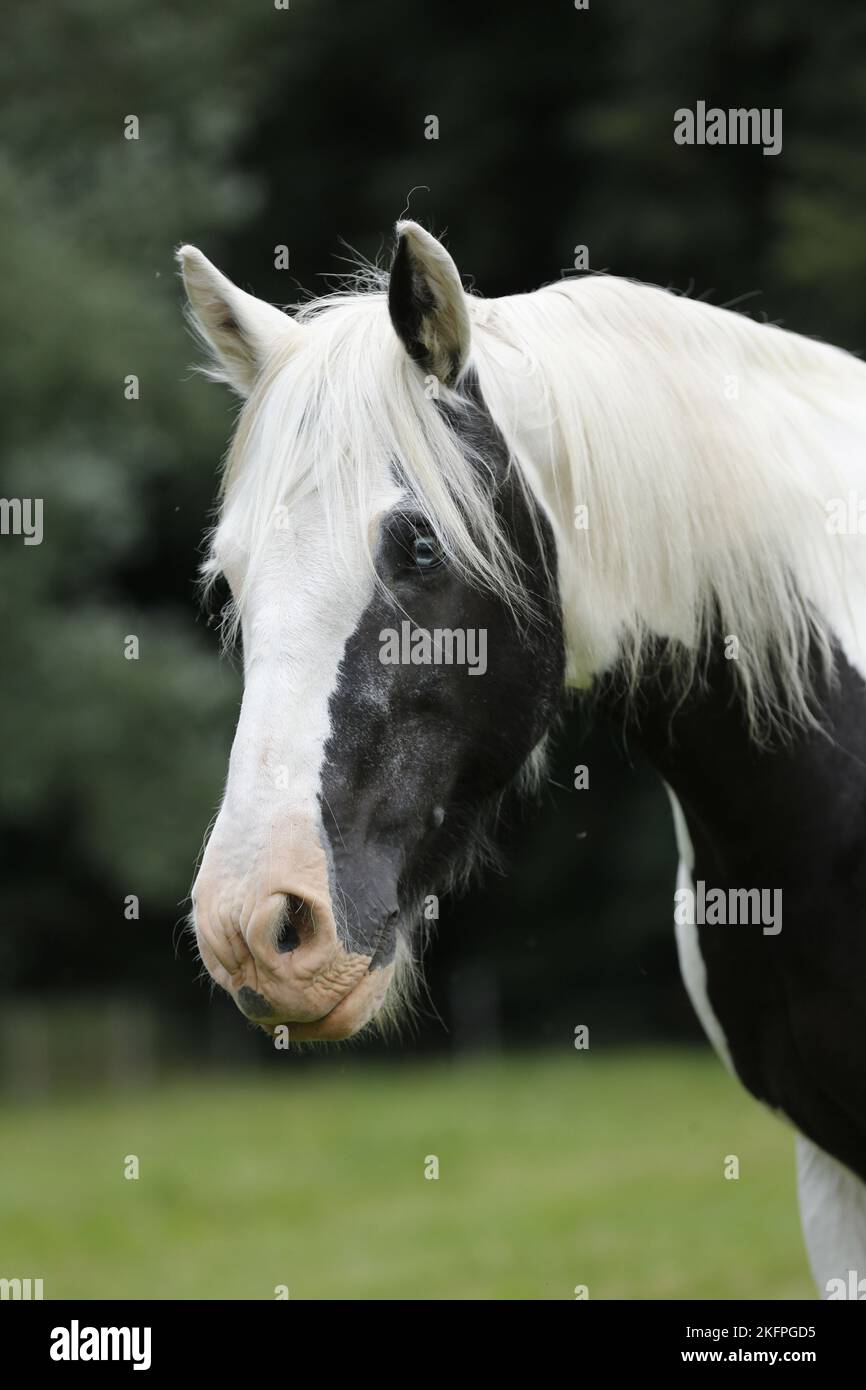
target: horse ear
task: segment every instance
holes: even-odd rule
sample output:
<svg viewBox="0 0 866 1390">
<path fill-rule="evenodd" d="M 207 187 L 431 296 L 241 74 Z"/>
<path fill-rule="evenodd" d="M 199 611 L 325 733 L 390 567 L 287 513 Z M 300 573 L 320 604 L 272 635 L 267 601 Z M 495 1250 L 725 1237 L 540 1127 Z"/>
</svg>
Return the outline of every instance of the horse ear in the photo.
<svg viewBox="0 0 866 1390">
<path fill-rule="evenodd" d="M 243 396 L 248 395 L 267 357 L 279 346 L 291 340 L 301 331 L 289 316 L 267 303 L 241 290 L 223 275 L 195 246 L 183 245 L 177 253 L 193 322 L 214 353 L 217 364 L 216 377 L 226 381 Z"/>
<path fill-rule="evenodd" d="M 410 356 L 445 385 L 453 386 L 467 363 L 470 346 L 470 325 L 465 293 L 454 261 L 439 241 L 414 221 L 401 221 L 396 225 L 397 244 L 391 268 L 388 301 L 391 320 L 397 334 Z"/>
</svg>

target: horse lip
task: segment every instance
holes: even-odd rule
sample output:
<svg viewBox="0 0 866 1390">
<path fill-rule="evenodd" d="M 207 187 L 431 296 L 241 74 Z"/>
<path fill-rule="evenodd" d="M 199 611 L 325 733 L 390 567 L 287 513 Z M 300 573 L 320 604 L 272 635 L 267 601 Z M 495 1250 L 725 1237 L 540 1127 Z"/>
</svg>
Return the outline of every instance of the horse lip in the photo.
<svg viewBox="0 0 866 1390">
<path fill-rule="evenodd" d="M 358 1001 L 370 979 L 370 970 L 339 1000 L 327 1012 L 316 1019 L 299 1021 L 287 1019 L 275 1022 L 261 1022 L 260 1026 L 273 1037 L 279 1027 L 288 1028 L 290 1037 L 294 1034 L 297 1041 L 336 1041 L 350 1036 L 366 1026 L 381 1006 L 393 973 L 393 965 L 387 965 L 373 972 L 384 982 L 384 988 L 379 987 L 379 996 L 372 1009 L 368 1010 L 358 1024 L 350 1020 L 338 1020 L 338 1031 L 329 1035 L 327 1029 L 328 1020 L 351 1001 Z M 353 1026 L 345 1027 L 345 1022 L 350 1022 Z M 364 1003 L 362 998 L 361 1007 L 363 1012 Z"/>
<path fill-rule="evenodd" d="M 237 990 L 235 1001 L 241 1012 L 249 1019 L 256 1022 L 273 1016 L 275 1010 L 265 996 L 246 985 Z"/>
<path fill-rule="evenodd" d="M 271 1033 L 279 1026 L 300 1027 L 300 1020 L 280 1019 L 277 1007 L 270 1002 L 264 995 L 247 986 L 242 986 L 234 996 L 235 1003 L 245 1017 Z M 349 992 L 323 1013 L 314 1019 L 303 1020 L 304 1023 L 315 1024 L 325 1018 L 351 994 L 356 984 Z"/>
<path fill-rule="evenodd" d="M 383 918 L 373 938 L 370 961 L 366 974 L 385 967 L 388 962 L 384 958 L 383 953 L 390 947 L 399 927 L 400 915 L 400 909 L 397 907 L 390 910 Z"/>
</svg>

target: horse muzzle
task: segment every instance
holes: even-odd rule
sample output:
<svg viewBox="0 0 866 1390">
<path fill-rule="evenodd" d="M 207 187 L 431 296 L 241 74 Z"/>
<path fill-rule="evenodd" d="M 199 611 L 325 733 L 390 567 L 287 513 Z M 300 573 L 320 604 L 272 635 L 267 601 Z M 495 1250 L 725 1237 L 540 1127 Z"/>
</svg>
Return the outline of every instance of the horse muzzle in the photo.
<svg viewBox="0 0 866 1390">
<path fill-rule="evenodd" d="M 211 977 L 231 995 L 244 1016 L 270 1032 L 285 1024 L 293 1041 L 338 1040 L 358 1032 L 374 1017 L 384 1001 L 394 972 L 393 952 L 381 952 L 378 944 L 387 928 L 393 934 L 393 923 L 387 922 L 368 940 L 351 942 L 337 929 L 328 886 L 324 852 L 310 833 L 301 839 L 297 829 L 285 842 L 291 846 L 292 865 L 277 866 L 269 859 L 267 872 L 232 873 L 233 862 L 209 843 L 193 893 L 193 917 L 200 956 Z"/>
</svg>

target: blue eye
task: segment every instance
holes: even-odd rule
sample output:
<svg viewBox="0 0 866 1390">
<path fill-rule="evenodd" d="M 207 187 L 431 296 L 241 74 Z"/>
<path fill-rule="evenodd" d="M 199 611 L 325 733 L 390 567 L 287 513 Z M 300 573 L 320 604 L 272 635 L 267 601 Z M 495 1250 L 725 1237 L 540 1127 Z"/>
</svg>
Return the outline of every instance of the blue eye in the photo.
<svg viewBox="0 0 866 1390">
<path fill-rule="evenodd" d="M 412 557 L 415 565 L 419 570 L 426 571 L 432 570 L 442 563 L 444 559 L 444 554 L 439 541 L 435 536 L 429 533 L 421 533 L 415 535 L 412 547 Z"/>
</svg>

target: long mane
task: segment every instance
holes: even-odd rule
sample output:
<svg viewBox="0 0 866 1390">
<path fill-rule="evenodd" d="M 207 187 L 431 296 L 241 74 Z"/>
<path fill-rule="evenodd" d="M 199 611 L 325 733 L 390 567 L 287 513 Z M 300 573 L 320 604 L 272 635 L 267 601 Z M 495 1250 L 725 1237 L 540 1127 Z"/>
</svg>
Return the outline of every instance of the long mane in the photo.
<svg viewBox="0 0 866 1390">
<path fill-rule="evenodd" d="M 817 666 L 832 669 L 828 616 L 861 580 L 856 542 L 827 532 L 827 500 L 845 494 L 866 460 L 866 366 L 838 349 L 670 292 L 608 276 L 590 276 L 495 301 L 469 297 L 473 363 L 485 401 L 522 478 L 547 511 L 554 529 L 573 684 L 583 685 L 618 663 L 635 682 L 655 634 L 672 639 L 674 676 L 684 691 L 699 676 L 709 643 L 727 635 L 737 638 L 736 676 L 754 735 L 813 720 L 810 685 Z M 337 557 L 350 515 L 364 516 L 384 464 L 396 469 L 433 524 L 452 561 L 473 581 L 493 588 L 519 607 L 524 577 L 492 515 L 485 461 L 467 451 L 459 417 L 472 406 L 461 390 L 445 391 L 451 410 L 436 410 L 430 385 L 397 341 L 389 320 L 384 278 L 369 274 L 365 285 L 315 300 L 293 311 L 305 332 L 305 345 L 272 359 L 242 411 L 224 475 L 221 524 L 246 551 L 251 572 L 277 509 L 310 488 L 319 489 Z M 210 574 L 220 567 L 218 543 L 204 568 Z"/>
<path fill-rule="evenodd" d="M 859 537 L 829 534 L 827 503 L 863 477 L 866 460 L 866 368 L 858 359 L 836 348 L 661 289 L 607 276 L 594 276 L 494 302 L 478 336 L 477 356 L 484 395 L 515 456 L 530 468 L 519 412 L 527 397 L 527 379 L 538 384 L 534 409 L 551 435 L 561 585 L 577 684 L 621 661 L 635 679 L 655 633 L 675 639 L 675 675 L 684 690 L 700 673 L 710 643 L 729 635 L 738 639 L 735 673 L 754 735 L 812 720 L 812 676 L 833 666 L 827 615 L 838 612 L 863 578 Z M 565 534 L 576 507 L 586 506 L 587 529 Z M 510 372 L 503 364 L 502 339 L 520 347 Z"/>
</svg>

